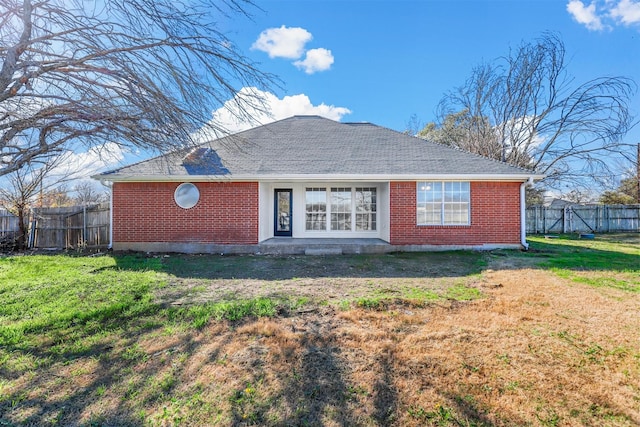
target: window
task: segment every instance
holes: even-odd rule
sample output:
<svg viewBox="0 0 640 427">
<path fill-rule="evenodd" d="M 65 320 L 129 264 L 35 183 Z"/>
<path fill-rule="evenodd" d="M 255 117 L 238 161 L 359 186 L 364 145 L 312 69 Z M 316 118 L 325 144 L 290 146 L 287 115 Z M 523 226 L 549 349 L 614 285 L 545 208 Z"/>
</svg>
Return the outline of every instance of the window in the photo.
<svg viewBox="0 0 640 427">
<path fill-rule="evenodd" d="M 342 230 L 351 230 L 352 207 L 351 204 L 351 188 L 339 188 L 333 187 L 331 190 L 331 231 Z"/>
<path fill-rule="evenodd" d="M 376 216 L 377 210 L 376 191 L 376 187 L 355 188 L 355 200 L 356 204 L 355 209 L 356 231 L 376 231 Z"/>
<path fill-rule="evenodd" d="M 360 232 L 369 232 L 377 230 L 377 187 L 333 187 L 327 188 L 321 187 L 319 188 L 306 188 L 305 231 Z"/>
<path fill-rule="evenodd" d="M 427 182 L 417 182 L 417 225 L 468 225 L 470 222 L 470 186 L 469 182 L 444 182 L 427 181 Z"/>
<path fill-rule="evenodd" d="M 198 203 L 200 194 L 198 188 L 194 184 L 190 183 L 181 183 L 176 189 L 174 193 L 174 200 L 178 206 L 184 209 L 189 209 L 194 207 Z"/>
<path fill-rule="evenodd" d="M 305 209 L 306 213 L 305 218 L 306 230 L 326 230 L 326 212 L 327 208 L 326 197 L 326 188 L 306 188 L 306 205 Z"/>
</svg>

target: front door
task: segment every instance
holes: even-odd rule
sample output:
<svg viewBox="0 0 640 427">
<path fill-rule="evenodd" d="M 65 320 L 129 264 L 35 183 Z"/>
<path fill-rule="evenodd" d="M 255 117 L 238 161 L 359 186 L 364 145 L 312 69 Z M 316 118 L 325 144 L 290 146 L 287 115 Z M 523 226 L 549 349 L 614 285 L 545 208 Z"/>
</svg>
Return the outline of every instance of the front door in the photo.
<svg viewBox="0 0 640 427">
<path fill-rule="evenodd" d="M 292 236 L 292 189 L 275 189 L 274 229 L 274 236 Z"/>
</svg>

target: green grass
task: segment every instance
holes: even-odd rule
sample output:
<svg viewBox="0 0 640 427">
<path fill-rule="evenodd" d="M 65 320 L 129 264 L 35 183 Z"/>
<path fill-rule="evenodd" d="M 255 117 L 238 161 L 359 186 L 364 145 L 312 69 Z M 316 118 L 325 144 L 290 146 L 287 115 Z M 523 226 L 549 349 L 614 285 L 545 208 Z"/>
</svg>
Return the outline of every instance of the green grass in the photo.
<svg viewBox="0 0 640 427">
<path fill-rule="evenodd" d="M 97 342 L 100 336 L 142 321 L 148 328 L 158 328 L 179 321 L 199 329 L 212 320 L 236 321 L 246 317 L 272 316 L 299 308 L 310 300 L 293 296 L 215 301 L 182 308 L 164 308 L 154 302 L 154 291 L 167 285 L 170 276 L 207 278 L 224 277 L 258 277 L 265 268 L 260 257 L 173 256 L 168 257 L 129 254 L 113 256 L 86 257 L 61 255 L 16 256 L 0 258 L 0 345 L 26 349 L 35 344 L 45 335 L 53 343 L 75 338 L 75 352 L 88 351 L 93 346 L 83 338 L 90 336 Z M 564 235 L 554 240 L 530 235 L 531 251 L 527 253 L 508 252 L 508 256 L 527 257 L 537 261 L 538 267 L 547 269 L 561 277 L 593 286 L 619 289 L 631 292 L 640 292 L 640 246 L 633 238 L 619 241 L 614 237 L 599 235 L 593 240 L 578 239 L 574 236 Z M 385 268 L 386 263 L 399 263 L 407 275 L 430 261 L 440 266 L 439 274 L 455 274 L 446 270 L 448 265 L 465 270 L 462 275 L 477 275 L 486 265 L 486 258 L 470 251 L 428 254 L 406 253 L 386 255 L 362 255 L 335 258 L 330 262 L 343 264 L 348 277 L 354 270 L 375 273 Z M 479 290 L 463 283 L 445 287 L 440 291 L 399 286 L 389 290 L 373 290 L 371 294 L 354 300 L 355 305 L 380 310 L 395 300 L 418 305 L 443 299 L 469 300 L 481 297 Z M 287 276 L 320 271 L 326 260 L 319 258 L 303 258 L 305 262 L 294 262 L 285 257 L 265 259 L 270 263 L 266 275 Z M 343 301 L 341 308 L 350 305 Z"/>
<path fill-rule="evenodd" d="M 83 326 L 90 335 L 114 327 L 113 320 L 134 319 L 142 315 L 158 311 L 153 302 L 152 290 L 164 284 L 164 276 L 159 273 L 161 266 L 158 260 L 134 256 L 124 256 L 117 259 L 112 257 L 76 257 L 60 255 L 56 256 L 14 256 L 0 259 L 0 345 L 28 346 L 32 344 L 31 337 L 46 334 L 55 340 L 67 335 L 79 326 Z"/>
<path fill-rule="evenodd" d="M 95 351 L 99 347 L 101 339 L 128 329 L 139 330 L 168 326 L 180 321 L 198 329 L 204 327 L 211 319 L 236 321 L 246 317 L 275 316 L 279 311 L 295 309 L 307 302 L 304 298 L 281 299 L 261 298 L 214 302 L 182 308 L 165 308 L 154 302 L 154 291 L 167 285 L 168 276 L 160 258 L 131 255 L 91 257 L 77 257 L 64 255 L 46 256 L 39 255 L 0 258 L 0 345 L 27 351 L 47 341 L 53 354 L 79 354 Z"/>
<path fill-rule="evenodd" d="M 461 284 L 456 284 L 439 291 L 410 287 L 412 288 L 385 289 L 373 292 L 370 296 L 358 298 L 354 301 L 357 307 L 374 310 L 384 310 L 391 305 L 396 304 L 420 307 L 424 306 L 429 303 L 446 300 L 461 301 L 468 301 L 481 298 L 482 294 L 479 289 Z"/>
<path fill-rule="evenodd" d="M 596 287 L 613 288 L 631 292 L 640 292 L 640 233 L 635 240 L 634 235 L 630 238 L 619 240 L 617 235 L 597 235 L 594 240 L 579 239 L 574 235 L 561 235 L 555 239 L 534 236 L 527 237 L 531 244 L 532 256 L 540 260 L 538 266 L 546 269 L 563 278 Z"/>
<path fill-rule="evenodd" d="M 170 310 L 169 317 L 172 320 L 188 320 L 194 328 L 200 329 L 204 327 L 211 319 L 220 320 L 224 319 L 234 321 L 242 319 L 246 317 L 271 317 L 276 315 L 281 302 L 270 298 L 256 298 L 246 300 L 214 302 L 183 308 Z"/>
<path fill-rule="evenodd" d="M 620 242 L 611 237 L 604 235 L 597 235 L 594 240 L 579 239 L 574 235 L 561 235 L 555 239 L 546 239 L 542 237 L 527 237 L 531 244 L 531 249 L 547 256 L 547 260 L 543 265 L 545 266 L 575 270 L 596 270 L 630 272 L 640 272 L 640 233 L 637 242 Z"/>
<path fill-rule="evenodd" d="M 205 327 L 215 322 L 226 322 L 233 330 L 248 318 L 295 315 L 296 310 L 311 304 L 311 311 L 333 304 L 345 310 L 356 306 L 383 311 L 395 303 L 421 307 L 433 302 L 474 300 L 484 296 L 473 284 L 482 273 L 492 256 L 531 261 L 537 267 L 571 280 L 593 286 L 640 292 L 640 244 L 633 241 L 615 242 L 600 235 L 591 241 L 562 236 L 552 240 L 531 236 L 531 252 L 507 251 L 493 253 L 457 252 L 343 256 L 334 258 L 308 257 L 146 256 L 142 254 L 121 254 L 90 257 L 62 255 L 45 255 L 0 257 L 0 412 L 16 414 L 23 410 L 25 423 L 37 425 L 42 420 L 36 411 L 30 412 L 34 399 L 29 390 L 55 388 L 59 384 L 83 384 L 87 375 L 98 375 L 93 386 L 78 390 L 73 404 L 76 411 L 88 402 L 117 400 L 128 417 L 122 424 L 179 424 L 197 414 L 226 423 L 264 423 L 274 402 L 260 382 L 260 375 L 243 387 L 229 390 L 231 402 L 206 401 L 201 397 L 203 390 L 196 384 L 184 385 L 183 361 L 191 357 L 194 336 L 207 341 L 209 331 Z M 268 287 L 269 281 L 323 278 L 328 281 L 338 278 L 359 281 L 367 295 L 351 294 L 323 295 L 321 300 L 294 294 L 269 293 L 265 296 L 224 295 L 204 302 L 177 307 L 159 304 L 157 296 L 178 279 L 190 278 L 194 292 L 204 293 L 208 280 L 229 279 L 240 282 L 245 279 L 260 280 Z M 618 353 L 637 354 L 634 348 L 607 349 L 606 343 L 589 340 L 583 343 L 568 332 L 560 331 L 553 338 L 567 344 L 584 363 L 602 364 Z M 435 425 L 453 425 L 463 418 L 458 408 L 441 405 L 434 408 L 411 407 L 408 412 L 415 421 Z M 557 414 L 540 410 L 539 421 L 552 426 Z M 103 414 L 95 414 L 86 425 L 101 425 L 111 421 Z M 211 349 L 211 360 L 221 364 L 231 356 Z M 51 414 L 59 409 L 64 425 L 64 405 L 41 403 Z M 363 390 L 356 388 L 345 388 L 355 400 Z M 232 405 L 232 413 L 222 413 L 217 405 Z M 505 390 L 523 387 L 516 382 L 506 382 Z M 65 367 L 74 367 L 65 375 L 55 375 Z M 163 411 L 145 412 L 161 403 Z M 509 364 L 508 355 L 500 353 L 499 360 Z M 10 421 L 0 414 L 0 426 Z M 60 403 L 73 400 L 59 395 Z M 153 347 L 164 340 L 167 347 Z M 262 366 L 249 367 L 261 371 Z"/>
</svg>

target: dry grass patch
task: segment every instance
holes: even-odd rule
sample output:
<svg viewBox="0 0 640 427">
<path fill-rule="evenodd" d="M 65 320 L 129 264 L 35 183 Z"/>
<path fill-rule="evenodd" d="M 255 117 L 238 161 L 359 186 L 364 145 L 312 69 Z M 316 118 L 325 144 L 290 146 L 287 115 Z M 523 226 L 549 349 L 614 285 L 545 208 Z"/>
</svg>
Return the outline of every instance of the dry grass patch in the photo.
<svg viewBox="0 0 640 427">
<path fill-rule="evenodd" d="M 91 267 L 90 284 L 99 280 L 122 295 L 109 306 L 99 306 L 107 297 L 101 292 L 92 317 L 83 312 L 38 318 L 37 311 L 24 311 L 38 321 L 36 329 L 24 316 L 13 317 L 19 301 L 4 291 L 0 357 L 0 425 L 130 426 L 209 425 L 232 426 L 639 426 L 640 422 L 640 293 L 635 291 L 640 245 L 629 244 L 618 250 L 616 244 L 550 243 L 535 239 L 532 252 L 417 254 L 387 257 L 267 258 L 172 257 L 143 260 L 146 267 L 138 271 L 130 259 L 123 273 L 132 284 L 147 280 L 148 293 L 139 286 L 117 288 L 109 279 L 119 280 L 117 270 L 104 260 L 100 271 Z M 259 271 L 271 265 L 276 268 L 260 277 Z M 55 282 L 71 296 L 78 292 Z M 68 281 L 82 287 L 82 276 Z M 14 292 L 28 296 L 28 286 Z M 83 299 L 92 293 L 82 289 Z"/>
</svg>

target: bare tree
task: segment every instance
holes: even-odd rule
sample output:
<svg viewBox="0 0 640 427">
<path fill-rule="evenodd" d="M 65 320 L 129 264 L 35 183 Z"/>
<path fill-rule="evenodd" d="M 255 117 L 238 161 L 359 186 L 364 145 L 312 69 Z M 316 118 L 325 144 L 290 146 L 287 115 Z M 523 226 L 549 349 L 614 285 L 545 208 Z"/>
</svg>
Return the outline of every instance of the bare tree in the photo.
<svg viewBox="0 0 640 427">
<path fill-rule="evenodd" d="M 67 183 L 63 183 L 57 185 L 48 187 L 46 191 L 43 193 L 41 198 L 42 202 L 38 199 L 38 204 L 43 207 L 57 208 L 64 207 L 69 207 L 75 204 L 74 198 L 70 195 L 70 191 Z"/>
<path fill-rule="evenodd" d="M 108 200 L 108 196 L 106 192 L 101 192 L 97 191 L 95 187 L 92 183 L 86 181 L 82 181 L 73 186 L 73 192 L 75 193 L 74 202 L 80 205 L 86 206 L 99 203 L 104 202 Z"/>
<path fill-rule="evenodd" d="M 418 134 L 421 129 L 423 128 L 424 124 L 419 118 L 417 114 L 413 113 L 405 124 L 405 129 L 403 133 L 414 136 Z"/>
<path fill-rule="evenodd" d="M 640 204 L 640 190 L 639 186 L 640 178 L 638 175 L 638 171 L 637 160 L 635 165 L 626 169 L 623 174 L 623 178 L 619 182 L 615 189 L 606 191 L 601 195 L 599 201 L 603 204 Z"/>
<path fill-rule="evenodd" d="M 467 151 L 482 155 L 486 157 L 499 159 L 501 150 L 500 144 L 498 142 L 489 120 L 485 117 L 471 116 L 470 111 L 466 109 L 459 112 L 447 114 L 438 125 L 432 122 L 427 124 L 417 135 L 422 138 L 463 149 Z"/>
<path fill-rule="evenodd" d="M 235 96 L 239 88 L 245 86 L 267 86 L 273 83 L 272 77 L 259 71 L 217 27 L 216 22 L 238 14 L 246 16 L 246 9 L 253 6 L 251 0 L 188 0 L 184 2 L 169 0 L 106 0 L 99 2 L 76 0 L 3 0 L 0 4 L 0 177 L 52 154 L 80 146 L 97 146 L 109 142 L 149 149 L 166 149 L 188 144 L 195 130 L 208 125 L 215 134 L 226 131 L 210 123 L 211 111 L 230 99 L 239 104 L 233 111 L 241 120 L 250 119 L 250 108 L 261 108 L 261 99 L 247 91 L 242 97 Z"/>
<path fill-rule="evenodd" d="M 545 34 L 538 39 L 522 45 L 494 63 L 476 67 L 464 85 L 445 95 L 439 105 L 439 124 L 428 124 L 421 134 L 427 137 L 442 136 L 443 142 L 519 166 L 530 168 L 547 175 L 545 185 L 554 187 L 557 183 L 611 175 L 609 158 L 613 155 L 624 156 L 632 147 L 621 140 L 633 124 L 629 110 L 629 102 L 636 90 L 635 82 L 625 77 L 600 77 L 578 85 L 568 74 L 564 43 L 554 34 Z M 452 129 L 457 132 L 452 138 Z"/>
</svg>

